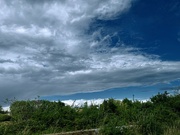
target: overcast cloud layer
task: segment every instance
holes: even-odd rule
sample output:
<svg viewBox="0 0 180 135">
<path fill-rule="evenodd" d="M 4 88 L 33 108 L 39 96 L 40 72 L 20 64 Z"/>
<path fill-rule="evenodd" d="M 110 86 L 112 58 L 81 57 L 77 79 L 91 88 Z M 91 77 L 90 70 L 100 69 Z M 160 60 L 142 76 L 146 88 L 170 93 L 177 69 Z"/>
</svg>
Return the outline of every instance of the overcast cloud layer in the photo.
<svg viewBox="0 0 180 135">
<path fill-rule="evenodd" d="M 134 48 L 133 45 L 126 45 L 119 41 L 114 47 L 110 47 L 112 36 L 116 36 L 116 32 L 112 35 L 103 35 L 102 31 L 106 28 L 102 27 L 97 29 L 92 32 L 88 32 L 93 23 L 97 20 L 109 20 L 116 19 L 116 17 L 131 10 L 132 0 L 0 0 L 0 86 L 0 99 L 1 101 L 7 98 L 17 97 L 18 98 L 31 98 L 38 95 L 45 95 L 68 94 L 80 92 L 87 92 L 103 90 L 116 87 L 136 86 L 145 85 L 150 85 L 163 82 L 168 82 L 180 78 L 180 62 L 166 61 L 162 61 L 156 56 L 148 55 L 142 52 L 140 48 Z"/>
</svg>

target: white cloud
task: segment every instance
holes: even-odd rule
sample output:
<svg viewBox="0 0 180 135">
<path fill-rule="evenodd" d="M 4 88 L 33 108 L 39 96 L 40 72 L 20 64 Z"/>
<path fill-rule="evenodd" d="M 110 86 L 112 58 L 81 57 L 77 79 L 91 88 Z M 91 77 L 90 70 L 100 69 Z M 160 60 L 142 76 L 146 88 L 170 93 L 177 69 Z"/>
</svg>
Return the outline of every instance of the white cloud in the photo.
<svg viewBox="0 0 180 135">
<path fill-rule="evenodd" d="M 7 111 L 10 112 L 10 106 L 5 106 L 7 107 L 3 107 L 3 111 Z"/>
<path fill-rule="evenodd" d="M 86 102 L 88 106 L 93 105 L 98 105 L 102 104 L 105 99 L 92 99 L 90 100 L 81 99 L 77 100 L 67 100 L 61 101 L 67 105 L 75 107 L 79 107 L 84 106 L 84 105 Z"/>
<path fill-rule="evenodd" d="M 104 90 L 110 88 L 119 87 L 145 85 L 149 85 L 162 82 L 166 82 L 180 78 L 180 62 L 176 62 L 162 61 L 155 57 L 138 52 L 136 48 L 118 43 L 120 47 L 108 47 L 111 42 L 111 37 L 116 36 L 116 32 L 112 35 L 103 35 L 102 32 L 105 28 L 101 27 L 94 30 L 91 34 L 87 33 L 90 27 L 96 19 L 103 20 L 109 20 L 114 19 L 119 15 L 129 10 L 131 6 L 132 0 L 93 0 L 89 1 L 79 0 L 73 0 L 60 1 L 56 0 L 48 1 L 44 0 L 40 1 L 28 0 L 0 0 L 0 57 L 0 99 L 10 98 L 14 97 L 21 98 L 32 98 L 33 96 L 42 95 L 69 94 L 71 93 Z"/>
<path fill-rule="evenodd" d="M 73 100 L 69 99 L 71 100 L 66 100 L 60 101 L 66 104 L 67 105 L 74 107 L 80 107 L 84 106 L 84 105 L 86 102 L 88 106 L 93 105 L 101 105 L 104 101 L 105 100 L 110 100 L 108 99 L 88 99 L 90 100 L 83 99 Z M 145 102 L 150 101 L 150 99 L 136 99 L 141 102 Z M 115 100 L 121 101 L 124 99 L 116 99 Z M 128 99 L 131 100 L 133 99 Z"/>
<path fill-rule="evenodd" d="M 36 26 L 32 25 L 30 27 L 26 28 L 22 26 L 18 26 L 14 25 L 10 26 L 9 27 L 5 25 L 1 25 L 0 30 L 2 33 L 5 33 L 18 34 L 26 36 L 35 37 L 49 37 L 53 36 L 53 32 L 50 32 L 52 31 L 48 28 L 40 28 Z"/>
</svg>

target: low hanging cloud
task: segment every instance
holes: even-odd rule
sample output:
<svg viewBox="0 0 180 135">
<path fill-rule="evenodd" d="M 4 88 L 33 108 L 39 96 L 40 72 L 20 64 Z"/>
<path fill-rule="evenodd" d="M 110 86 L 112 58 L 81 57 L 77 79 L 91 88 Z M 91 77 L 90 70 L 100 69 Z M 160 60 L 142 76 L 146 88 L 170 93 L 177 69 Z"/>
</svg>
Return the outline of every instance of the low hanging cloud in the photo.
<svg viewBox="0 0 180 135">
<path fill-rule="evenodd" d="M 85 105 L 86 104 L 89 106 L 94 105 L 98 105 L 102 104 L 105 99 L 96 99 L 88 100 L 81 99 L 77 100 L 63 100 L 62 102 L 66 104 L 67 105 L 74 107 L 81 107 Z"/>
<path fill-rule="evenodd" d="M 103 26 L 88 34 L 88 32 L 92 24 L 99 20 L 103 21 L 117 19 L 115 18 L 131 9 L 132 0 L 93 0 L 89 1 L 79 0 L 43 0 L 39 1 L 35 0 L 0 0 L 1 9 L 0 10 L 0 99 L 1 101 L 7 98 L 11 98 L 15 97 L 23 99 L 27 99 L 39 95 L 43 95 L 70 94 L 80 92 L 88 92 L 104 90 L 111 88 L 132 86 L 151 85 L 158 83 L 167 82 L 180 78 L 180 62 L 162 61 L 156 56 L 147 55 L 131 45 L 132 46 L 125 45 L 119 42 L 114 47 L 110 47 L 112 37 L 116 36 L 116 32 L 112 34 L 103 35 L 102 32 L 105 28 Z"/>
</svg>

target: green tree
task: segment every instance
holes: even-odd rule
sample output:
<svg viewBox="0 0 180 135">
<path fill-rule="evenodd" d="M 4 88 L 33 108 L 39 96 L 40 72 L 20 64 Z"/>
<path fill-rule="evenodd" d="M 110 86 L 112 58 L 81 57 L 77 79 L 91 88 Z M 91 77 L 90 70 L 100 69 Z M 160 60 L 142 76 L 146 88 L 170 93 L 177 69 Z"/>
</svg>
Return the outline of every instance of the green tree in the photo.
<svg viewBox="0 0 180 135">
<path fill-rule="evenodd" d="M 1 105 L 0 106 L 0 113 L 3 113 L 3 109 Z"/>
<path fill-rule="evenodd" d="M 155 96 L 149 99 L 151 99 L 151 103 L 152 102 L 155 104 L 160 104 L 158 103 L 162 104 L 166 103 L 168 101 L 169 97 L 169 94 L 166 90 L 165 92 L 161 94 L 159 93 Z"/>
</svg>

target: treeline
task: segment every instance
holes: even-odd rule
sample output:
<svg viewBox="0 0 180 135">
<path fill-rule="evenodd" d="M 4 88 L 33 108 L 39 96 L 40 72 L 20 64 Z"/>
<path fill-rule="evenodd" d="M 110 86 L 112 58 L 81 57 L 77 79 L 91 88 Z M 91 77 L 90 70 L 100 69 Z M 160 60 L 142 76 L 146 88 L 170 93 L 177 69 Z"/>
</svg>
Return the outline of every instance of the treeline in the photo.
<svg viewBox="0 0 180 135">
<path fill-rule="evenodd" d="M 112 99 L 106 100 L 100 105 L 92 105 L 88 106 L 86 102 L 82 107 L 72 107 L 66 105 L 60 101 L 56 102 L 52 102 L 43 100 L 25 101 L 16 101 L 11 104 L 10 109 L 10 114 L 7 119 L 1 119 L 2 116 L 7 117 L 7 114 L 2 114 L 3 112 L 1 108 L 0 123 L 0 135 L 24 135 L 52 133 L 90 129 L 100 129 L 98 134 L 107 135 L 172 135 L 180 135 L 180 95 L 170 95 L 166 92 L 152 97 L 149 101 L 145 102 L 141 102 L 136 100 L 132 101 L 127 98 L 121 101 L 116 100 Z"/>
</svg>

